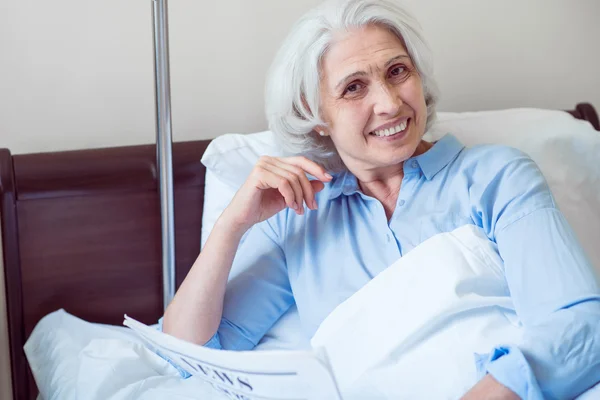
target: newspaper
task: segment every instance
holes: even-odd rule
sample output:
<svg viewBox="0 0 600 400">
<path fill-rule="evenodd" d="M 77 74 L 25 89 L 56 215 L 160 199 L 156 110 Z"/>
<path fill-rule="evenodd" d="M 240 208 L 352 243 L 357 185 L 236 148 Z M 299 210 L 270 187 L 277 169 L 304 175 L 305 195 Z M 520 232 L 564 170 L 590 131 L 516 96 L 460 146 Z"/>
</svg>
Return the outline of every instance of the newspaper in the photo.
<svg viewBox="0 0 600 400">
<path fill-rule="evenodd" d="M 317 399 L 340 400 L 341 398 L 331 369 L 322 350 L 317 349 L 297 351 L 238 351 L 216 350 L 193 344 L 168 335 L 125 315 L 124 325 L 130 328 L 143 339 L 150 348 L 170 360 L 183 370 L 196 377 L 209 382 L 221 393 L 235 400 L 311 400 Z"/>
</svg>

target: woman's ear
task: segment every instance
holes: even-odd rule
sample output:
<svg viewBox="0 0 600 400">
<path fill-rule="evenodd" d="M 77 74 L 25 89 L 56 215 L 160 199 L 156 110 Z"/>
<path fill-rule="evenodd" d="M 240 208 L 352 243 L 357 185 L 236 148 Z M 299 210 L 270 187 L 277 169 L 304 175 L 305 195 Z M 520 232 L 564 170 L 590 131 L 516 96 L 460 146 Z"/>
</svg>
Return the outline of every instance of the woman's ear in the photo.
<svg viewBox="0 0 600 400">
<path fill-rule="evenodd" d="M 321 126 L 316 126 L 314 129 L 314 131 L 318 133 L 321 137 L 327 136 L 329 135 L 325 127 Z"/>
</svg>

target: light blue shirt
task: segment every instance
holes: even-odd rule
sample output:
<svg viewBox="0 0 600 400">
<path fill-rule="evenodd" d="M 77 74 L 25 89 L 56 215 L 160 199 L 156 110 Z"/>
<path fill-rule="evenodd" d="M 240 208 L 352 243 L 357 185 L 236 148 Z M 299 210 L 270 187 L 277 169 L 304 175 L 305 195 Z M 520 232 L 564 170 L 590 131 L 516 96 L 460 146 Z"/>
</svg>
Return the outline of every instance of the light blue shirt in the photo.
<svg viewBox="0 0 600 400">
<path fill-rule="evenodd" d="M 497 244 L 498 251 L 505 264 L 505 276 L 515 308 L 524 326 L 525 339 L 516 346 L 490 349 L 490 353 L 480 357 L 476 364 L 481 375 L 489 373 L 524 399 L 572 398 L 600 380 L 600 291 L 590 264 L 564 217 L 558 209 L 542 174 L 534 162 L 519 150 L 500 146 L 480 146 L 467 149 L 454 136 L 446 135 L 424 154 L 405 161 L 403 179 L 395 210 L 389 222 L 381 202 L 360 192 L 356 178 L 349 172 L 338 174 L 317 196 L 318 210 L 306 210 L 304 217 L 288 209 L 253 227 L 244 238 L 235 257 L 233 270 L 246 269 L 229 283 L 224 302 L 223 317 L 218 332 L 205 346 L 236 350 L 251 350 L 284 312 L 296 303 L 305 335 L 311 337 L 328 314 L 383 270 L 431 236 L 469 224 L 481 227 L 489 239 Z"/>
</svg>

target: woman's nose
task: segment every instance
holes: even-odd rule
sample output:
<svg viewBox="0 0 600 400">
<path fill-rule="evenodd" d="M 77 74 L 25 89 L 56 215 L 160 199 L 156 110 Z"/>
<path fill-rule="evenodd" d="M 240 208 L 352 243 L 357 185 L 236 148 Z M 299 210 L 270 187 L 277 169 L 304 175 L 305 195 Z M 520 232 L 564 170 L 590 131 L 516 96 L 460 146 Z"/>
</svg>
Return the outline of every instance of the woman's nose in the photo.
<svg viewBox="0 0 600 400">
<path fill-rule="evenodd" d="M 397 115 L 400 107 L 402 104 L 399 94 L 395 93 L 395 89 L 384 84 L 376 85 L 374 96 L 374 113 L 378 115 L 384 115 L 388 114 L 393 115 Z"/>
</svg>

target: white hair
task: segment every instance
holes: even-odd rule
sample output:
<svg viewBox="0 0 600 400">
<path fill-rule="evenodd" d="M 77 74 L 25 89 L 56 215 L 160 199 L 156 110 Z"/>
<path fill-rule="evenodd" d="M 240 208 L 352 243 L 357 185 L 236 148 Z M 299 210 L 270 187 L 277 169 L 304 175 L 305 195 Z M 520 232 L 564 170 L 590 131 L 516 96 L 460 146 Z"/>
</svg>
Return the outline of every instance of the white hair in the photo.
<svg viewBox="0 0 600 400">
<path fill-rule="evenodd" d="M 433 68 L 431 52 L 423 37 L 420 26 L 414 17 L 392 0 L 330 0 L 308 12 L 295 24 L 276 55 L 267 76 L 265 95 L 266 115 L 270 129 L 278 140 L 285 151 L 295 154 L 303 154 L 331 170 L 343 169 L 343 164 L 330 138 L 321 136 L 314 131 L 316 125 L 326 126 L 320 115 L 320 68 L 322 60 L 332 42 L 334 34 L 373 24 L 386 27 L 403 42 L 421 78 L 427 110 L 427 121 L 425 131 L 427 131 L 435 119 L 435 108 L 438 97 L 438 88 L 433 76 Z"/>
</svg>

